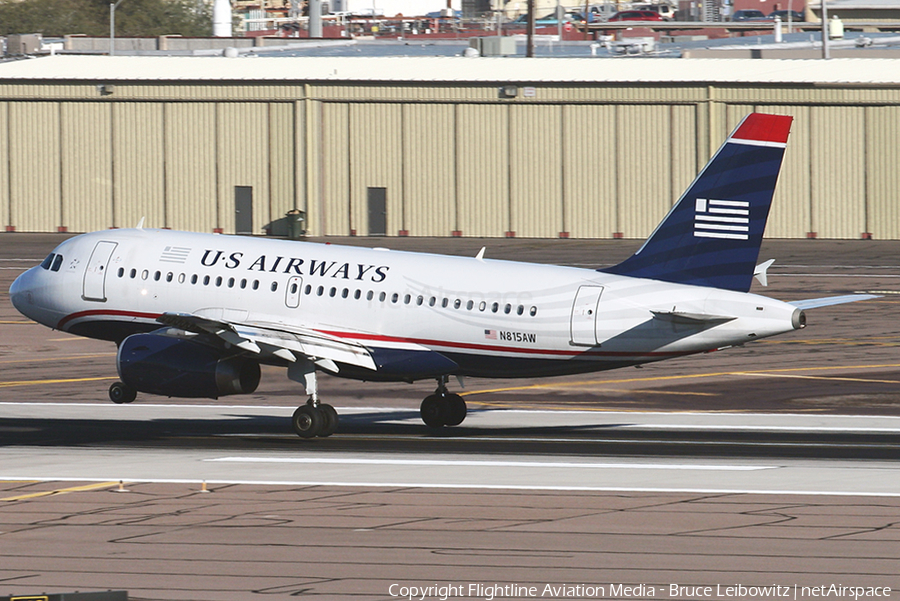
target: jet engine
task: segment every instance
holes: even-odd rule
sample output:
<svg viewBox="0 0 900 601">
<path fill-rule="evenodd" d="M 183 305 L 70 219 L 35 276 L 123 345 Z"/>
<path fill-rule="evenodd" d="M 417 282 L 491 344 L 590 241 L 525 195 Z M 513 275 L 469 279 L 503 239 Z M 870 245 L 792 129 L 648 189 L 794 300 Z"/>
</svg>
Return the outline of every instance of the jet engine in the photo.
<svg viewBox="0 0 900 601">
<path fill-rule="evenodd" d="M 192 340 L 157 334 L 132 334 L 120 344 L 117 357 L 117 369 L 123 383 L 141 392 L 172 397 L 199 398 L 216 398 L 227 395 L 254 393 L 260 381 L 260 364 L 249 358 L 233 354 L 229 355 L 221 350 Z"/>
</svg>

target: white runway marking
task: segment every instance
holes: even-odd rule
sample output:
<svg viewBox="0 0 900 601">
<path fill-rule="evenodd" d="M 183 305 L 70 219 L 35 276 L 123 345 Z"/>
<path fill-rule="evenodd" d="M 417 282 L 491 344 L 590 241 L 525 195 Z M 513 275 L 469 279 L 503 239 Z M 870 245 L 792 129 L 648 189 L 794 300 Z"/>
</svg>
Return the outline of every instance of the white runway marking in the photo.
<svg viewBox="0 0 900 601">
<path fill-rule="evenodd" d="M 337 458 L 229 457 L 223 457 L 203 460 L 209 462 L 270 463 L 360 465 L 408 466 L 479 467 L 528 467 L 613 469 L 697 470 L 712 471 L 752 471 L 777 469 L 777 466 L 678 464 L 607 463 L 553 462 L 474 460 L 437 460 Z"/>
</svg>

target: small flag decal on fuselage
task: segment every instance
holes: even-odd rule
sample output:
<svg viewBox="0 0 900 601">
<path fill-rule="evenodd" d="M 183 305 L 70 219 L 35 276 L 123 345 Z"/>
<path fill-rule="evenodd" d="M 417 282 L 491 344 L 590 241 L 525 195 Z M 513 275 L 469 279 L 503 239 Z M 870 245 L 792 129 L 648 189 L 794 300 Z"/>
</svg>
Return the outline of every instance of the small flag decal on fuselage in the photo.
<svg viewBox="0 0 900 601">
<path fill-rule="evenodd" d="M 694 232 L 694 237 L 745 240 L 749 239 L 749 211 L 750 203 L 745 201 L 718 200 L 697 198 L 695 211 Z"/>
<path fill-rule="evenodd" d="M 164 262 L 179 263 L 185 263 L 192 249 L 184 247 L 167 246 L 161 254 L 160 261 Z"/>
<path fill-rule="evenodd" d="M 488 329 L 484 330 L 485 339 L 497 340 L 498 338 L 497 331 L 495 330 L 491 330 Z"/>
</svg>

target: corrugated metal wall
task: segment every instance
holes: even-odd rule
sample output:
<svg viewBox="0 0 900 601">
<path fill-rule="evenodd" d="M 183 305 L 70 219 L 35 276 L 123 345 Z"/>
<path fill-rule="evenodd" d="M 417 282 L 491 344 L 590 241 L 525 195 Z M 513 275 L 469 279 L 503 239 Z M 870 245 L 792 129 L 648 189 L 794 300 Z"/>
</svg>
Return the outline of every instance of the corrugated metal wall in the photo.
<svg viewBox="0 0 900 601">
<path fill-rule="evenodd" d="M 235 186 L 253 187 L 253 230 L 260 233 L 294 207 L 307 211 L 307 227 L 313 235 L 369 234 L 368 189 L 386 188 L 387 235 L 642 238 L 648 234 L 739 120 L 752 110 L 793 115 L 795 120 L 766 235 L 781 238 L 857 238 L 869 232 L 875 239 L 900 239 L 899 171 L 894 164 L 896 138 L 900 128 L 900 93 L 874 89 L 797 89 L 756 86 L 554 86 L 512 99 L 498 99 L 496 86 L 462 84 L 250 86 L 171 84 L 116 87 L 114 97 L 98 99 L 91 85 L 0 86 L 0 205 L 7 228 L 19 231 L 80 231 L 131 226 L 144 216 L 148 225 L 193 230 L 234 232 Z"/>
</svg>

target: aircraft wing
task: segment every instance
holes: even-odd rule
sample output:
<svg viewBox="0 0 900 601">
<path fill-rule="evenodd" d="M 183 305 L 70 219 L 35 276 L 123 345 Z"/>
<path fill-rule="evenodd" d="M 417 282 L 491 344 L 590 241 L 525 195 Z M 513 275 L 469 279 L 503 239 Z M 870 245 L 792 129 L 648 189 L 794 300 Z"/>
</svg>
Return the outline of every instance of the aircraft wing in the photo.
<svg viewBox="0 0 900 601">
<path fill-rule="evenodd" d="M 880 295 L 864 294 L 847 295 L 794 301 L 790 301 L 789 304 L 805 310 L 859 301 L 880 298 Z"/>
<path fill-rule="evenodd" d="M 212 319 L 198 315 L 183 313 L 165 313 L 156 320 L 165 325 L 202 335 L 210 335 L 222 341 L 262 357 L 273 356 L 292 363 L 299 357 L 307 358 L 328 371 L 338 372 L 337 362 L 354 365 L 375 371 L 377 367 L 369 351 L 365 346 L 306 328 L 271 323 L 233 322 Z"/>
</svg>

